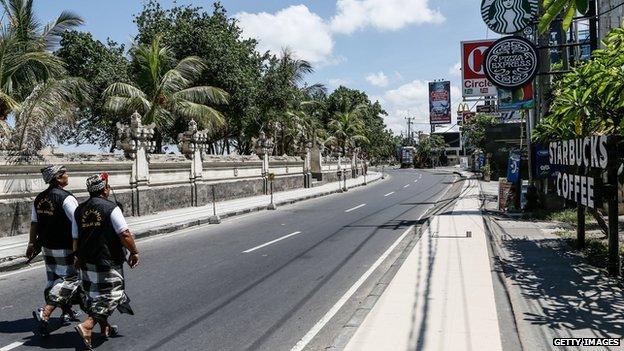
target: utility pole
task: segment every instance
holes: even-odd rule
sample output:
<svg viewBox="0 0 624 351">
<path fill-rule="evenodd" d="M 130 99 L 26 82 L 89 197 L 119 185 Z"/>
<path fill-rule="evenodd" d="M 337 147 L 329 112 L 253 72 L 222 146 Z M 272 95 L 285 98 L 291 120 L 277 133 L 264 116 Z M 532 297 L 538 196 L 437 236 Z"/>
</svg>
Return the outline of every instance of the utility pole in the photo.
<svg viewBox="0 0 624 351">
<path fill-rule="evenodd" d="M 413 121 L 414 118 L 409 116 L 404 118 L 407 120 L 408 130 L 408 141 L 409 145 L 413 145 L 412 135 L 411 130 L 411 126 L 414 122 Z"/>
</svg>

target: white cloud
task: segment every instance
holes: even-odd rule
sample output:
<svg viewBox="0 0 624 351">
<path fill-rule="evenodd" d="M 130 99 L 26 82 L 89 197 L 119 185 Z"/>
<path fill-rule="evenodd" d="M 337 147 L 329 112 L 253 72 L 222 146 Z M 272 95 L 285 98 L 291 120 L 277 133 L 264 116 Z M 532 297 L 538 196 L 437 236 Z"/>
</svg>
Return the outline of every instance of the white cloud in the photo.
<svg viewBox="0 0 624 351">
<path fill-rule="evenodd" d="M 461 74 L 461 64 L 459 61 L 449 68 L 449 71 L 448 71 L 451 76 L 459 77 Z"/>
<path fill-rule="evenodd" d="M 392 31 L 400 29 L 411 24 L 441 23 L 445 20 L 444 16 L 437 10 L 432 10 L 428 5 L 428 0 L 337 0 L 337 14 L 331 19 L 331 27 L 334 32 L 349 34 L 368 26 L 372 26 L 379 30 L 388 30 Z"/>
<path fill-rule="evenodd" d="M 329 27 L 320 16 L 312 12 L 304 5 L 297 5 L 285 8 L 273 14 L 265 12 L 255 13 L 239 12 L 235 16 L 243 30 L 243 36 L 256 38 L 259 42 L 260 51 L 269 50 L 274 53 L 278 53 L 281 49 L 286 47 L 291 49 L 297 57 L 319 64 L 327 63 L 334 59 L 331 56 L 334 44 Z"/>
<path fill-rule="evenodd" d="M 388 77 L 382 72 L 384 71 L 380 71 L 376 73 L 372 73 L 365 77 L 366 81 L 375 86 L 380 87 L 385 87 L 387 86 L 389 82 Z"/>
<path fill-rule="evenodd" d="M 412 128 L 413 131 L 421 130 L 426 132 L 430 132 L 429 119 L 429 109 L 428 82 L 421 80 L 413 80 L 394 89 L 387 90 L 383 95 L 381 101 L 382 107 L 389 113 L 384 122 L 398 135 L 401 131 L 405 132 L 407 128 L 405 117 L 414 117 Z M 451 85 L 451 98 L 452 104 L 451 111 L 456 111 L 457 107 L 457 102 L 461 100 L 460 90 L 456 85 Z M 452 122 L 455 123 L 455 116 L 453 116 Z"/>
</svg>

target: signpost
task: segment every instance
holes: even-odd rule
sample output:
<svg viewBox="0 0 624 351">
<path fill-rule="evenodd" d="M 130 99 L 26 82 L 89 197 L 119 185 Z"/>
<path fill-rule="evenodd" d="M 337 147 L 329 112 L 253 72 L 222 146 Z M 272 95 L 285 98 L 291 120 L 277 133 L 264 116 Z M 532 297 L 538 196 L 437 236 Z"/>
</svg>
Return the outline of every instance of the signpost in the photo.
<svg viewBox="0 0 624 351">
<path fill-rule="evenodd" d="M 270 172 L 270 173 L 267 174 L 267 180 L 269 181 L 270 185 L 270 203 L 267 207 L 268 210 L 274 210 L 276 209 L 276 205 L 274 204 L 273 191 L 273 183 L 275 179 L 275 173 Z"/>
<path fill-rule="evenodd" d="M 513 89 L 521 87 L 531 83 L 537 72 L 538 64 L 538 55 L 537 48 L 529 41 L 521 37 L 513 36 L 508 37 L 504 37 L 496 41 L 492 45 L 486 52 L 484 68 L 485 74 L 492 83 L 500 88 Z"/>
<path fill-rule="evenodd" d="M 496 88 L 486 77 L 483 67 L 484 59 L 486 51 L 495 40 L 477 40 L 475 41 L 465 41 L 461 42 L 462 82 L 462 95 L 464 98 L 471 97 L 496 96 Z"/>
</svg>

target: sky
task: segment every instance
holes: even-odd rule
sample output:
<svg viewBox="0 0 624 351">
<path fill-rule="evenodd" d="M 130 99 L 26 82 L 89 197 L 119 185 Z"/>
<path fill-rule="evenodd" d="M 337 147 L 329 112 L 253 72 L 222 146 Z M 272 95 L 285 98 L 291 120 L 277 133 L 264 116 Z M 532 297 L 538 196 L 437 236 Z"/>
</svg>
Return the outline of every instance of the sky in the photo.
<svg viewBox="0 0 624 351">
<path fill-rule="evenodd" d="M 488 30 L 480 16 L 480 0 L 251 0 L 221 0 L 230 17 L 237 18 L 245 36 L 259 39 L 259 50 L 277 51 L 287 46 L 300 58 L 310 61 L 315 66 L 315 72 L 307 77 L 306 82 L 325 84 L 330 91 L 341 85 L 365 91 L 371 100 L 378 100 L 389 114 L 385 118 L 386 125 L 398 134 L 407 130 L 406 117 L 414 117 L 416 123 L 412 128 L 428 132 L 428 82 L 437 79 L 451 80 L 451 96 L 453 113 L 461 100 L 460 79 L 460 41 L 498 37 Z M 137 29 L 132 19 L 142 9 L 143 0 L 40 0 L 35 2 L 39 19 L 44 22 L 51 20 L 64 10 L 71 10 L 84 18 L 86 23 L 79 29 L 91 32 L 95 38 L 104 41 L 108 38 L 130 46 Z M 168 8 L 175 4 L 201 6 L 210 12 L 213 1 L 161 0 L 163 7 Z"/>
</svg>

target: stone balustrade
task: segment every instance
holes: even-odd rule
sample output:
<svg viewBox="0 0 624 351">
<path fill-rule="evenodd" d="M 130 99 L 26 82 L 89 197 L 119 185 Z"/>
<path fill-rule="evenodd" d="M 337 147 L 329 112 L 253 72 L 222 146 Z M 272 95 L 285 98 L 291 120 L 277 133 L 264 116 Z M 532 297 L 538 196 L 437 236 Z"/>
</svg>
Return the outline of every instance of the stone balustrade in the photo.
<svg viewBox="0 0 624 351">
<path fill-rule="evenodd" d="M 211 187 L 215 188 L 217 201 L 263 194 L 265 190 L 266 177 L 263 173 L 263 160 L 256 155 L 201 155 L 201 172 L 197 174 L 192 160 L 183 155 L 163 154 L 153 154 L 143 159 L 145 164 L 137 164 L 137 157 L 126 157 L 122 154 L 111 154 L 67 153 L 48 150 L 40 155 L 16 161 L 6 153 L 0 153 L 0 217 L 0 237 L 27 233 L 30 221 L 31 203 L 35 196 L 46 188 L 40 173 L 41 168 L 49 164 L 63 164 L 67 167 L 70 178 L 68 189 L 80 200 L 86 199 L 85 180 L 89 175 L 105 171 L 110 174 L 110 181 L 114 195 L 110 197 L 121 203 L 127 216 L 138 216 L 178 208 L 206 205 L 212 201 Z M 304 160 L 299 156 L 270 156 L 268 160 L 269 171 L 275 174 L 274 190 L 279 191 L 310 186 L 305 183 Z M 322 165 L 323 182 L 336 180 L 337 160 L 327 160 Z M 137 183 L 137 174 L 146 176 L 145 180 Z M 342 169 L 349 168 L 350 163 L 341 164 Z"/>
</svg>

